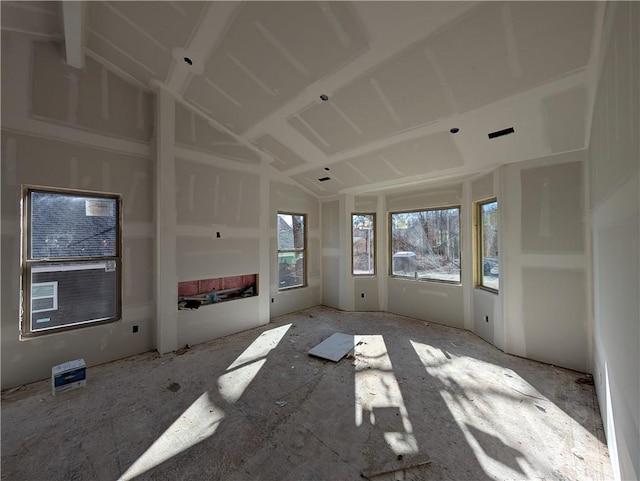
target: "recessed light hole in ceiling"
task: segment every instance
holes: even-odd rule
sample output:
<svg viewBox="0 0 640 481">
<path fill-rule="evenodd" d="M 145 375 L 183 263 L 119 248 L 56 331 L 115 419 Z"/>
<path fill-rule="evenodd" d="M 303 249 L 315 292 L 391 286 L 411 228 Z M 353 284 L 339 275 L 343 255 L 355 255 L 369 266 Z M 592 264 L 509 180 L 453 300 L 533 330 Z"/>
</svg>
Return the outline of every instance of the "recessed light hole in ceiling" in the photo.
<svg viewBox="0 0 640 481">
<path fill-rule="evenodd" d="M 321 94 L 320 97 L 321 100 L 325 102 L 329 100 L 329 98 L 327 94 Z"/>
<path fill-rule="evenodd" d="M 204 63 L 197 53 L 189 52 L 183 48 L 179 47 L 172 48 L 172 56 L 175 62 L 179 64 L 180 68 L 185 69 L 192 74 L 197 75 L 201 75 L 204 71 Z"/>
<path fill-rule="evenodd" d="M 330 177 L 324 177 L 317 179 L 321 182 L 327 181 L 330 180 Z"/>
<path fill-rule="evenodd" d="M 454 134 L 458 133 L 460 129 L 456 127 L 454 127 L 450 129 L 450 133 L 453 134 Z"/>
<path fill-rule="evenodd" d="M 326 171 L 329 171 L 331 169 L 328 167 L 324 167 L 325 172 Z"/>
</svg>

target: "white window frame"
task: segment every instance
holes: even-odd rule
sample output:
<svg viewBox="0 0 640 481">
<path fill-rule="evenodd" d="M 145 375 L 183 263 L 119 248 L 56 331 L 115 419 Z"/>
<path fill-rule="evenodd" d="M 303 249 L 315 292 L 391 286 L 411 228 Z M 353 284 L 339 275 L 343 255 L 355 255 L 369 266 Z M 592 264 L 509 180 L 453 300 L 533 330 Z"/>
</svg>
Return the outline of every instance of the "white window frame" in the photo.
<svg viewBox="0 0 640 481">
<path fill-rule="evenodd" d="M 31 302 L 31 313 L 37 313 L 58 310 L 58 281 L 47 281 L 49 282 L 35 283 L 31 283 L 31 294 L 30 298 Z M 53 307 L 45 309 L 41 309 L 37 310 L 33 309 L 34 300 L 46 299 L 49 298 L 53 298 Z M 33 296 L 33 287 L 44 287 L 47 286 L 53 286 L 53 294 L 49 296 Z"/>
</svg>

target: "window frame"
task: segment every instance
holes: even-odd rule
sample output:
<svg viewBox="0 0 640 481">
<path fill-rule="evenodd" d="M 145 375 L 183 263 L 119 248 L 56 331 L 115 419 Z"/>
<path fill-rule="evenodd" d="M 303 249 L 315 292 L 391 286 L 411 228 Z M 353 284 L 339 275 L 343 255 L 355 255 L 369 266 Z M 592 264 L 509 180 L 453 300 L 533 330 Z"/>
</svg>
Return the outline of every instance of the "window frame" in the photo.
<svg viewBox="0 0 640 481">
<path fill-rule="evenodd" d="M 463 244 L 462 221 L 462 207 L 460 204 L 442 205 L 441 206 L 392 211 L 388 211 L 388 274 L 391 278 L 423 282 L 432 282 L 457 286 L 461 286 L 463 277 L 463 261 L 462 250 Z M 458 246 L 459 280 L 451 280 L 431 278 L 425 278 L 399 275 L 393 273 L 393 215 L 402 214 L 408 214 L 422 212 L 458 209 Z"/>
<path fill-rule="evenodd" d="M 308 287 L 308 215 L 305 213 L 297 213 L 285 211 L 278 211 L 276 217 L 276 269 L 277 275 L 278 291 L 286 291 L 294 289 L 299 289 Z M 298 216 L 303 218 L 303 249 L 279 249 L 279 238 L 278 240 L 279 230 L 278 226 L 280 215 Z M 299 285 L 280 287 L 280 270 L 279 265 L 280 253 L 299 253 L 303 252 L 303 282 Z"/>
<path fill-rule="evenodd" d="M 377 236 L 377 230 L 376 213 L 368 212 L 353 212 L 351 215 L 351 271 L 352 276 L 357 277 L 375 277 L 377 274 L 376 242 Z M 371 216 L 372 223 L 371 227 L 372 235 L 371 245 L 372 251 L 371 255 L 373 271 L 372 273 L 356 274 L 355 271 L 355 246 L 353 240 L 353 224 L 355 216 Z"/>
<path fill-rule="evenodd" d="M 495 195 L 494 197 L 479 200 L 475 202 L 474 215 L 474 284 L 476 288 L 490 292 L 495 294 L 499 294 L 499 287 L 495 288 L 484 284 L 484 249 L 483 206 L 494 203 L 498 204 L 498 200 Z M 499 244 L 498 246 L 498 254 L 499 252 Z"/>
<path fill-rule="evenodd" d="M 118 321 L 122 318 L 122 197 L 118 194 L 94 191 L 33 185 L 22 185 L 21 208 L 21 251 L 20 255 L 21 263 L 20 322 L 20 340 L 26 340 L 40 337 Z M 107 199 L 115 201 L 115 255 L 103 256 L 49 257 L 33 257 L 32 248 L 32 236 L 33 232 L 31 199 L 33 193 L 54 194 L 102 200 Z M 34 268 L 63 263 L 68 263 L 80 266 L 84 265 L 88 266 L 97 263 L 109 263 L 109 268 L 116 271 L 116 290 L 114 311 L 115 315 L 110 317 L 93 320 L 75 321 L 67 324 L 35 330 L 32 329 L 32 314 L 45 311 L 32 311 L 32 305 L 33 299 L 31 290 L 34 285 L 55 282 L 55 309 L 46 309 L 50 311 L 59 309 L 59 294 L 58 281 L 47 281 L 40 283 L 31 282 Z"/>
</svg>

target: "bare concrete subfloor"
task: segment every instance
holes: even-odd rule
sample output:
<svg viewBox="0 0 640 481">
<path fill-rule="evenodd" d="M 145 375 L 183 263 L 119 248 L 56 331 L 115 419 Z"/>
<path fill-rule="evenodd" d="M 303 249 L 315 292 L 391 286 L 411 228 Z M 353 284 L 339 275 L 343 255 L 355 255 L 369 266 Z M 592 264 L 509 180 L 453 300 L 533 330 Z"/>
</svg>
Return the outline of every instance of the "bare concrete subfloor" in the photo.
<svg viewBox="0 0 640 481">
<path fill-rule="evenodd" d="M 88 386 L 53 398 L 48 380 L 2 394 L 2 479 L 14 481 L 27 480 L 262 480 L 359 480 L 361 471 L 402 457 L 408 463 L 415 454 L 428 455 L 432 463 L 372 478 L 376 481 L 403 480 L 604 480 L 613 478 L 593 386 L 583 374 L 504 354 L 472 333 L 384 313 L 345 313 L 321 306 L 274 319 L 269 325 L 193 347 L 181 353 L 162 356 L 148 353 L 88 369 Z M 355 335 L 355 359 L 346 358 L 337 363 L 309 357 L 307 351 L 336 331 Z"/>
</svg>

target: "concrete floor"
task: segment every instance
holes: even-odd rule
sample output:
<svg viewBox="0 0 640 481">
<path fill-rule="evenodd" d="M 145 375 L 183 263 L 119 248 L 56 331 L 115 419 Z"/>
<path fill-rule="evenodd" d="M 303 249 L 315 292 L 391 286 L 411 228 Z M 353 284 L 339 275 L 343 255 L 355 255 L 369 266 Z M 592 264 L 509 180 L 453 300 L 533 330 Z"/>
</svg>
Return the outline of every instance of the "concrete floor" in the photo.
<svg viewBox="0 0 640 481">
<path fill-rule="evenodd" d="M 486 479 L 601 480 L 613 478 L 593 385 L 583 374 L 508 355 L 468 332 L 384 313 L 344 313 L 323 306 L 276 318 L 271 324 L 165 356 L 148 353 L 88 369 L 87 387 L 52 398 L 48 380 L 2 394 L 2 479 L 14 481 L 27 480 L 256 480 L 359 480 L 361 471 L 402 457 L 407 463 L 414 454 L 428 455 L 432 463 L 372 478 L 377 481 L 398 480 L 482 480 Z M 307 356 L 308 350 L 336 331 L 355 335 L 355 358 L 334 363 Z"/>
</svg>

